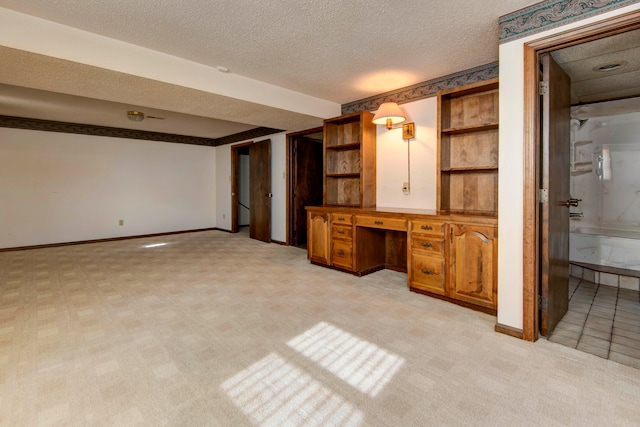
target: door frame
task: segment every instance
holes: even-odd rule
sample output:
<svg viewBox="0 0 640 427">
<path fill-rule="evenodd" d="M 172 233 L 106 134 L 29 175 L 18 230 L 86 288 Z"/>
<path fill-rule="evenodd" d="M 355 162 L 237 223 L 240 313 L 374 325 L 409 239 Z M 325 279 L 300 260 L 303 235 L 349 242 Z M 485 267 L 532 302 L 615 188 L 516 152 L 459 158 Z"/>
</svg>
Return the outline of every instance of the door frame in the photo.
<svg viewBox="0 0 640 427">
<path fill-rule="evenodd" d="M 524 199 L 523 230 L 523 322 L 522 339 L 529 341 L 538 340 L 539 328 L 538 305 L 539 283 L 539 257 L 540 243 L 538 238 L 540 229 L 539 217 L 538 192 L 540 184 L 540 105 L 538 95 L 539 69 L 539 58 L 541 54 L 640 28 L 640 10 L 618 16 L 529 42 L 524 44 L 524 186 L 523 193 Z"/>
<path fill-rule="evenodd" d="M 253 144 L 255 142 L 252 141 L 234 145 L 231 146 L 231 220 L 231 232 L 236 234 L 239 230 L 238 217 L 238 203 L 239 169 L 239 150 Z"/>
<path fill-rule="evenodd" d="M 295 157 L 293 152 L 294 144 L 293 145 L 294 138 L 311 134 L 322 132 L 324 128 L 322 126 L 310 129 L 286 134 L 286 163 L 287 167 L 286 172 L 286 186 L 287 190 L 286 203 L 286 245 L 292 245 L 293 223 L 293 218 L 295 214 L 294 210 L 295 206 L 292 202 L 294 198 L 293 193 L 295 189 L 294 186 L 293 174 L 295 170 L 295 165 L 293 164 Z"/>
</svg>

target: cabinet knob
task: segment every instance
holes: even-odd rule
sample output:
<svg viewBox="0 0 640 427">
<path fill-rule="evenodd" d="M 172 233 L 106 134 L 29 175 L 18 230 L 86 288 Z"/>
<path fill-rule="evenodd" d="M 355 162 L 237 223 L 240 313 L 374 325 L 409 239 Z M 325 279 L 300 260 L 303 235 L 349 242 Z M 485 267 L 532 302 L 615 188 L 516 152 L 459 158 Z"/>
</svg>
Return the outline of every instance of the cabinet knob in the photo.
<svg viewBox="0 0 640 427">
<path fill-rule="evenodd" d="M 376 221 L 375 219 L 374 224 L 378 225 L 382 225 L 384 224 L 383 221 L 377 220 Z"/>
<path fill-rule="evenodd" d="M 423 225 L 422 224 L 421 229 L 426 230 L 433 230 L 433 227 L 429 225 Z"/>
<path fill-rule="evenodd" d="M 343 235 L 345 234 L 345 231 L 343 230 L 338 230 L 337 233 Z"/>
<path fill-rule="evenodd" d="M 422 269 L 421 272 L 426 275 L 434 275 L 435 273 L 431 271 L 426 269 Z"/>
<path fill-rule="evenodd" d="M 421 246 L 428 248 L 431 248 L 433 245 L 432 244 L 427 242 L 423 242 L 422 244 L 421 242 Z"/>
<path fill-rule="evenodd" d="M 346 254 L 345 253 L 343 250 L 339 250 L 337 253 L 337 256 L 338 254 L 341 258 L 342 257 Z"/>
<path fill-rule="evenodd" d="M 345 221 L 345 218 L 343 217 L 338 217 L 338 219 L 337 217 L 338 221 Z"/>
</svg>

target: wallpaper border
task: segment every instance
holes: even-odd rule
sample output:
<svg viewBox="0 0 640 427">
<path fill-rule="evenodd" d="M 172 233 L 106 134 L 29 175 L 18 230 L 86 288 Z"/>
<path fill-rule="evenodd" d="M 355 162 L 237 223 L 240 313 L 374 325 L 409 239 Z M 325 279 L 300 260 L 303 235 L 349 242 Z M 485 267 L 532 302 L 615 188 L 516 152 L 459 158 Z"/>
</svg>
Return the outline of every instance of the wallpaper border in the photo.
<svg viewBox="0 0 640 427">
<path fill-rule="evenodd" d="M 371 97 L 347 103 L 342 105 L 342 114 L 352 113 L 364 110 L 369 111 L 375 111 L 384 102 L 394 102 L 401 104 L 435 96 L 439 91 L 454 88 L 459 86 L 491 79 L 498 76 L 498 62 L 494 62 L 466 70 L 406 87 L 376 95 Z"/>
<path fill-rule="evenodd" d="M 541 32 L 612 10 L 640 2 L 640 0 L 547 0 L 503 16 L 499 18 L 499 36 L 500 44 Z"/>
<path fill-rule="evenodd" d="M 187 144 L 213 147 L 256 138 L 280 132 L 283 130 L 261 127 L 219 138 L 209 138 L 154 132 L 74 123 L 44 120 L 9 116 L 0 115 L 0 127 L 40 131 L 77 134 L 154 141 Z"/>
</svg>

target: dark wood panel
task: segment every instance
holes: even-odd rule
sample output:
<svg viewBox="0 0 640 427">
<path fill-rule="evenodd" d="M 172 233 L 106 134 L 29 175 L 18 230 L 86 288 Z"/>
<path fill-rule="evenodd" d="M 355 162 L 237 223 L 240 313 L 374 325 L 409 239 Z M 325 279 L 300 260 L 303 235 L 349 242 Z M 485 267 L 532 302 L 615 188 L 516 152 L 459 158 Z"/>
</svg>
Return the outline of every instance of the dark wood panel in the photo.
<svg viewBox="0 0 640 427">
<path fill-rule="evenodd" d="M 540 332 L 547 337 L 568 310 L 569 290 L 569 208 L 561 204 L 570 198 L 570 91 L 570 78 L 548 53 L 541 56 L 543 71 L 543 77 L 548 83 L 549 89 L 547 95 L 542 96 L 542 171 L 541 176 L 543 188 L 548 190 L 548 201 L 541 206 L 541 295 L 547 302 L 540 313 Z"/>
<path fill-rule="evenodd" d="M 250 154 L 250 237 L 262 241 L 267 242 L 271 242 L 271 147 L 270 140 L 265 140 L 252 144 L 249 149 Z"/>
</svg>

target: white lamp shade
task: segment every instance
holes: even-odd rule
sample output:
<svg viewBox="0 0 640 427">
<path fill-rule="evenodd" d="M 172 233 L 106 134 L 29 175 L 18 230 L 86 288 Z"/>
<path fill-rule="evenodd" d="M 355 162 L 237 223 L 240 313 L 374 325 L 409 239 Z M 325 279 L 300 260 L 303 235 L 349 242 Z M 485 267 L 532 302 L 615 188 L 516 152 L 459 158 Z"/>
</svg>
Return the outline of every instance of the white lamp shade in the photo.
<svg viewBox="0 0 640 427">
<path fill-rule="evenodd" d="M 389 129 L 390 125 L 404 122 L 406 120 L 406 116 L 397 104 L 393 102 L 387 102 L 380 105 L 372 121 L 375 125 L 381 124 L 385 125 L 386 124 Z"/>
</svg>

